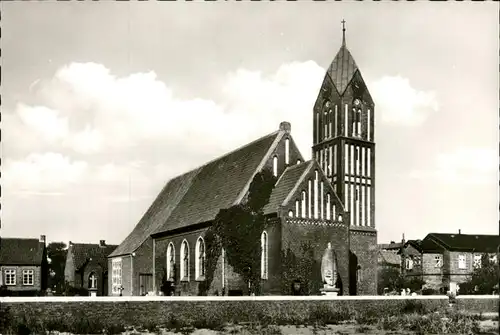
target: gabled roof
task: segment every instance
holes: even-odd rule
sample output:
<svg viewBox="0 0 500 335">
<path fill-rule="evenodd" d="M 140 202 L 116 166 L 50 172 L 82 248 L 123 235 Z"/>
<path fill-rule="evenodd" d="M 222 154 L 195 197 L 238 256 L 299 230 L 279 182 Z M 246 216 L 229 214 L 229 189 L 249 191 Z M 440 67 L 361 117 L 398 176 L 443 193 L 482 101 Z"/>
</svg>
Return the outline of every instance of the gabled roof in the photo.
<svg viewBox="0 0 500 335">
<path fill-rule="evenodd" d="M 155 233 L 160 233 L 215 219 L 220 209 L 229 207 L 240 201 L 255 175 L 263 166 L 268 157 L 284 134 L 281 130 L 261 138 L 205 165 L 200 168 L 187 191 L 165 222 Z"/>
<path fill-rule="evenodd" d="M 398 265 L 398 267 L 401 263 L 401 259 L 400 255 L 399 255 L 394 252 L 386 250 L 379 250 L 379 253 L 382 263 L 384 263 L 392 265 Z"/>
<path fill-rule="evenodd" d="M 358 69 L 357 65 L 347 47 L 343 44 L 332 62 L 328 68 L 327 73 L 331 79 L 337 90 L 340 95 L 342 95 Z"/>
<path fill-rule="evenodd" d="M 310 166 L 311 162 L 310 161 L 299 164 L 294 165 L 287 168 L 280 177 L 275 186 L 271 194 L 268 204 L 264 207 L 263 211 L 266 215 L 271 213 L 275 213 L 281 205 L 282 206 L 284 201 L 290 193 L 299 182 L 300 178 Z"/>
<path fill-rule="evenodd" d="M 279 142 L 288 131 L 280 126 L 280 130 L 262 137 L 198 168 L 170 180 L 130 234 L 109 257 L 129 254 L 135 251 L 149 236 L 213 220 L 220 209 L 229 207 L 240 202 L 243 198 L 255 174 L 262 169 Z"/>
<path fill-rule="evenodd" d="M 280 177 L 272 192 L 268 203 L 263 210 L 265 214 L 275 213 L 282 206 L 286 206 L 298 189 L 299 185 L 302 183 L 306 176 L 312 169 L 317 169 L 324 177 L 324 173 L 316 160 L 308 160 L 310 161 L 288 167 Z M 330 191 L 331 196 L 336 198 L 338 203 L 342 205 L 342 210 L 344 210 L 342 201 L 338 197 L 337 193 L 333 189 L 330 183 L 326 183 L 325 186 L 326 192 Z"/>
<path fill-rule="evenodd" d="M 41 265 L 42 263 L 45 246 L 45 244 L 38 239 L 12 238 L 0 238 L 0 265 Z"/>
<path fill-rule="evenodd" d="M 99 263 L 105 268 L 107 268 L 107 258 L 117 247 L 117 245 L 106 245 L 102 246 L 98 244 L 70 243 L 69 249 L 68 256 L 73 257 L 74 265 L 77 272 L 88 262 L 92 259 L 92 261 Z"/>
<path fill-rule="evenodd" d="M 500 244 L 500 235 L 480 235 L 458 234 L 429 233 L 423 241 L 431 240 L 445 249 L 451 251 L 463 251 L 485 253 L 495 253 Z"/>
</svg>

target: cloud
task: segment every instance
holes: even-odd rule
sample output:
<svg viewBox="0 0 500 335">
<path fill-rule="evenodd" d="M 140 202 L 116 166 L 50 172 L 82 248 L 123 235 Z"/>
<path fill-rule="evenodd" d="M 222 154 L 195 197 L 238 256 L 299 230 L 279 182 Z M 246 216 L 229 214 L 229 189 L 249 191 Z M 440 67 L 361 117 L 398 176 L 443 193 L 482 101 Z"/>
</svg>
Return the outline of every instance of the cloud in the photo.
<svg viewBox="0 0 500 335">
<path fill-rule="evenodd" d="M 25 195 L 32 194 L 41 194 L 45 193 L 51 195 L 58 194 L 60 189 L 78 183 L 85 174 L 88 167 L 87 161 L 73 161 L 69 158 L 58 153 L 48 152 L 43 154 L 33 153 L 21 160 L 6 159 L 4 169 L 3 180 L 6 192 L 20 193 Z"/>
<path fill-rule="evenodd" d="M 292 123 L 292 131 L 304 154 L 309 155 L 310 126 L 308 121 L 324 70 L 315 63 L 309 62 L 284 64 L 271 75 L 240 69 L 226 75 L 218 101 L 199 98 L 181 99 L 153 72 L 136 73 L 121 77 L 116 76 L 102 64 L 90 63 L 72 63 L 58 69 L 52 78 L 40 80 L 29 88 L 36 97 L 34 104 L 19 103 L 6 119 L 6 132 L 16 140 L 8 142 L 10 156 L 4 169 L 8 190 L 22 196 L 76 194 L 75 183 L 81 188 L 94 188 L 95 195 L 105 194 L 116 201 L 121 201 L 130 179 L 140 197 L 144 197 L 160 187 L 170 178 L 202 164 L 226 152 L 277 129 L 280 122 L 286 119 Z"/>
<path fill-rule="evenodd" d="M 496 181 L 498 178 L 497 174 L 498 170 L 498 153 L 491 149 L 467 147 L 462 147 L 448 153 L 439 154 L 436 158 L 432 169 L 424 170 L 414 170 L 410 172 L 410 177 L 418 179 L 432 179 L 443 183 L 454 184 L 490 184 Z"/>
<path fill-rule="evenodd" d="M 438 111 L 439 106 L 434 92 L 419 91 L 411 86 L 409 80 L 400 76 L 385 76 L 371 84 L 371 90 L 376 106 L 377 113 L 381 115 L 383 123 L 407 126 L 415 126 L 419 125 L 432 113 Z"/>
</svg>

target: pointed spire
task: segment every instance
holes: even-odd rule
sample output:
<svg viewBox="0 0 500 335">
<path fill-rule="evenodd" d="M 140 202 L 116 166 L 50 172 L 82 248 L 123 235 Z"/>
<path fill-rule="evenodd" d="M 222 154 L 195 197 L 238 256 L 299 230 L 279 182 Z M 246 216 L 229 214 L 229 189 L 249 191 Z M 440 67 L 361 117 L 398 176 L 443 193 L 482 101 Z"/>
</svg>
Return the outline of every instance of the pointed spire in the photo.
<svg viewBox="0 0 500 335">
<path fill-rule="evenodd" d="M 345 46 L 346 45 L 345 40 L 345 25 L 346 21 L 344 19 L 340 22 L 342 23 L 343 30 L 342 28 L 343 33 L 342 42 L 342 46 Z"/>
</svg>

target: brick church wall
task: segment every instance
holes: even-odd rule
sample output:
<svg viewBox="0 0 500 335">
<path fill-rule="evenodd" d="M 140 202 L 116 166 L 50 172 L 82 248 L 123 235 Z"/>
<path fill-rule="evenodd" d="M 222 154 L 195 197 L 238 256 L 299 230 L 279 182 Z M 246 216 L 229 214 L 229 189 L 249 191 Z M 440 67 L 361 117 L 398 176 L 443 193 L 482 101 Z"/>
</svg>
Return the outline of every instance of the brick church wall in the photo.
<svg viewBox="0 0 500 335">
<path fill-rule="evenodd" d="M 313 259 L 307 261 L 311 261 L 315 264 L 313 273 L 309 273 L 307 278 L 302 278 L 311 282 L 312 294 L 316 295 L 321 293 L 316 289 L 323 286 L 321 279 L 321 261 L 328 244 L 331 243 L 332 248 L 335 252 L 337 259 L 337 267 L 338 275 L 342 283 L 342 294 L 347 295 L 349 291 L 349 279 L 348 275 L 349 265 L 349 231 L 347 226 L 339 224 L 331 225 L 320 224 L 320 220 L 288 218 L 282 224 L 282 251 L 286 253 L 288 249 L 297 256 L 302 255 L 302 246 L 308 246 L 312 248 L 313 254 Z M 292 283 L 288 283 L 285 287 L 289 287 Z"/>
<path fill-rule="evenodd" d="M 358 272 L 357 284 L 355 295 L 377 295 L 377 237 L 376 232 L 366 232 L 359 228 L 351 226 L 350 233 L 350 251 L 357 257 L 357 265 L 361 266 Z M 355 261 L 351 260 L 351 267 L 356 267 Z M 354 293 L 351 287 L 351 295 Z M 352 271 L 350 275 L 354 275 Z"/>
</svg>

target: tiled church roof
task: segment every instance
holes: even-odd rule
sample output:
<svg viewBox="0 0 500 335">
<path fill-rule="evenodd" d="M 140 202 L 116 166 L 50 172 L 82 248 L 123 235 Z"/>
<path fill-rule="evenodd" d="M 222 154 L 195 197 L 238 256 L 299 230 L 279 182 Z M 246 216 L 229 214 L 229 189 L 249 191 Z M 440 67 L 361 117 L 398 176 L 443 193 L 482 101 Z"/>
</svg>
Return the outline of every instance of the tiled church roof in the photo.
<svg viewBox="0 0 500 335">
<path fill-rule="evenodd" d="M 183 175 L 177 177 L 169 181 L 140 221 L 131 233 L 109 257 L 129 254 L 133 252 L 151 235 L 173 230 L 179 228 L 213 220 L 221 208 L 227 208 L 240 201 L 254 176 L 259 170 L 279 141 L 285 134 L 285 130 L 279 130 L 263 137 Z"/>
<path fill-rule="evenodd" d="M 271 194 L 269 202 L 264 208 L 264 214 L 269 214 L 275 212 L 281 206 L 286 206 L 289 199 L 295 192 L 297 187 L 303 180 L 309 171 L 315 167 L 319 170 L 321 169 L 316 160 L 311 160 L 300 164 L 288 167 L 281 176 Z M 342 204 L 336 193 L 333 189 L 330 184 L 326 184 L 325 187 L 330 187 L 332 196 L 337 197 L 338 203 Z"/>
<path fill-rule="evenodd" d="M 301 176 L 303 175 L 310 165 L 310 162 L 305 162 L 300 164 L 299 164 L 288 167 L 284 172 L 278 181 L 271 194 L 268 204 L 263 208 L 264 214 L 269 214 L 275 212 L 278 207 L 282 205 L 283 202 L 298 182 Z"/>
<path fill-rule="evenodd" d="M 69 256 L 73 258 L 74 264 L 76 271 L 80 270 L 92 257 L 92 260 L 102 264 L 103 267 L 107 268 L 107 258 L 110 253 L 117 248 L 117 245 L 106 245 L 102 246 L 98 244 L 71 243 L 69 247 Z"/>
<path fill-rule="evenodd" d="M 0 265 L 41 265 L 43 257 L 44 247 L 44 243 L 37 239 L 17 238 L 0 238 Z"/>
<path fill-rule="evenodd" d="M 344 44 L 342 46 L 327 70 L 327 74 L 329 75 L 333 82 L 339 94 L 342 95 L 347 87 L 349 83 L 358 69 L 353 57 Z"/>
</svg>

